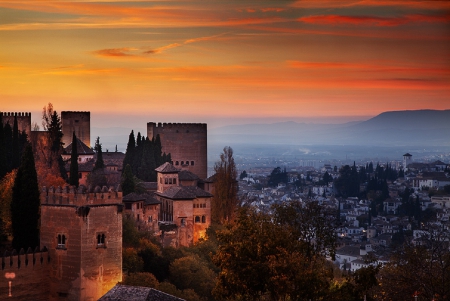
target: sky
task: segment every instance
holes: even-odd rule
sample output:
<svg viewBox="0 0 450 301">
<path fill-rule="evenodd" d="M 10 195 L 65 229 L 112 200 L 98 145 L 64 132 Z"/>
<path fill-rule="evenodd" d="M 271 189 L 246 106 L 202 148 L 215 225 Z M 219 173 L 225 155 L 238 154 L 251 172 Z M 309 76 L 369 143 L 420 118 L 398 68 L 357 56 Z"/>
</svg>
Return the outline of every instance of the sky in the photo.
<svg viewBox="0 0 450 301">
<path fill-rule="evenodd" d="M 91 111 L 91 125 L 99 127 L 126 126 L 145 126 L 145 122 L 207 122 L 211 127 L 234 123 L 273 122 L 286 120 L 328 123 L 367 119 L 384 111 L 426 109 L 450 109 L 450 1 L 378 0 L 355 1 L 235 0 L 90 1 L 0 0 L 0 111 L 31 111 L 34 121 L 39 123 L 41 108 L 51 101 L 56 111 Z"/>
</svg>

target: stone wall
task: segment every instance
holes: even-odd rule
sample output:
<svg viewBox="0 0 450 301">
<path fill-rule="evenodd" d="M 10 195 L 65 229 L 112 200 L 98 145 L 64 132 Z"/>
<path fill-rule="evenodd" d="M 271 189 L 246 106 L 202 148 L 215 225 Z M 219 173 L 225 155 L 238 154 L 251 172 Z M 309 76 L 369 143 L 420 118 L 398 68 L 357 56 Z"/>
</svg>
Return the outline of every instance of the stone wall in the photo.
<svg viewBox="0 0 450 301">
<path fill-rule="evenodd" d="M 84 192 L 82 188 L 76 191 L 73 187 L 58 188 L 54 189 L 44 189 L 41 193 L 41 245 L 47 245 L 52 260 L 50 266 L 49 280 L 50 286 L 50 300 L 94 300 L 98 299 L 122 279 L 122 193 L 104 189 L 93 193 Z"/>
<path fill-rule="evenodd" d="M 73 131 L 78 138 L 85 144 L 90 147 L 91 146 L 90 127 L 90 112 L 74 111 L 62 111 L 61 114 L 62 127 L 62 131 L 64 135 L 62 141 L 65 147 L 72 143 Z"/>
<path fill-rule="evenodd" d="M 162 146 L 162 151 L 166 153 L 170 153 L 174 166 L 179 169 L 189 170 L 202 179 L 207 178 L 207 125 L 200 123 L 159 123 L 149 122 L 147 125 L 147 135 L 149 139 L 155 138 L 159 133 Z"/>
<path fill-rule="evenodd" d="M 11 128 L 13 128 L 14 122 L 14 116 L 17 116 L 18 128 L 20 131 L 24 131 L 27 133 L 28 137 L 30 137 L 31 129 L 31 113 L 29 112 L 2 112 L 2 121 L 3 125 L 7 124 L 8 123 L 10 124 Z"/>
<path fill-rule="evenodd" d="M 22 248 L 18 254 L 15 250 L 11 253 L 5 253 L 2 258 L 0 288 L 0 300 L 12 300 L 25 301 L 29 300 L 46 301 L 49 299 L 49 285 L 48 281 L 49 269 L 51 260 L 48 253 L 45 249 L 41 252 L 38 248 L 34 251 L 30 248 L 25 252 Z"/>
</svg>

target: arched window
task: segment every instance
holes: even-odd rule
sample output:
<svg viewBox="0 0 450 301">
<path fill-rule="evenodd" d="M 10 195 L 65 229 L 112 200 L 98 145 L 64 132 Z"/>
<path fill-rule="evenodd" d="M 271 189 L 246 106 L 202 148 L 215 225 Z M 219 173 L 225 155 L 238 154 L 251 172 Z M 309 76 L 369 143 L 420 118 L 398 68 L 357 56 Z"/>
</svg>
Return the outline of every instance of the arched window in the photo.
<svg viewBox="0 0 450 301">
<path fill-rule="evenodd" d="M 202 219 L 202 223 L 206 223 L 206 218 L 203 214 Z"/>
<path fill-rule="evenodd" d="M 104 233 L 101 233 L 97 234 L 97 247 L 105 247 L 105 235 Z"/>
<path fill-rule="evenodd" d="M 200 223 L 200 216 L 195 216 L 195 223 Z"/>
<path fill-rule="evenodd" d="M 176 161 L 175 164 L 177 167 L 179 165 L 179 161 Z"/>
<path fill-rule="evenodd" d="M 58 234 L 57 239 L 57 248 L 64 249 L 66 248 L 66 238 L 64 234 Z"/>
</svg>

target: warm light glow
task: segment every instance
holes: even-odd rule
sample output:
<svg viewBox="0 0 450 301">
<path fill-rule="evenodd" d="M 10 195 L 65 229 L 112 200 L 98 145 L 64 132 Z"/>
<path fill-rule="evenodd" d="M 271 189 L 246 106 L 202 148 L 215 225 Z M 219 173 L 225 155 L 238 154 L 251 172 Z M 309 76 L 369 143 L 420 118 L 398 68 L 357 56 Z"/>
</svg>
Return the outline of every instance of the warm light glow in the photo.
<svg viewBox="0 0 450 301">
<path fill-rule="evenodd" d="M 118 117 L 105 119 L 95 126 L 113 126 L 132 115 L 141 115 L 151 119 L 210 123 L 220 118 L 272 118 L 298 121 L 305 117 L 372 116 L 388 110 L 450 109 L 450 62 L 448 54 L 450 47 L 450 3 L 446 1 L 399 1 L 218 1 L 206 2 L 197 0 L 189 1 L 46 1 L 17 0 L 0 2 L 0 111 L 32 111 L 35 121 L 39 120 L 39 110 L 50 101 L 57 110 L 90 110 L 96 117 L 101 113 Z"/>
</svg>

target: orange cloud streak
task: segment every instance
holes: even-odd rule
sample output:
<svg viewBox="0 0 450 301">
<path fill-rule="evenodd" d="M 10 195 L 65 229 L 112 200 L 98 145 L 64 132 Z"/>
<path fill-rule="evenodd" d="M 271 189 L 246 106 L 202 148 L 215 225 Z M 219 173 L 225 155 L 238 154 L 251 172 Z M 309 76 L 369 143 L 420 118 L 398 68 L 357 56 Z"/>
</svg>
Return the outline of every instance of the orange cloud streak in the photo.
<svg viewBox="0 0 450 301">
<path fill-rule="evenodd" d="M 422 15 L 410 15 L 402 17 L 397 17 L 393 18 L 389 17 L 360 16 L 351 16 L 329 15 L 312 16 L 304 17 L 297 19 L 299 21 L 304 23 L 313 24 L 323 24 L 330 25 L 340 24 L 363 25 L 391 26 L 396 26 L 405 24 L 409 23 L 428 22 L 450 22 L 450 14 L 438 16 Z"/>
</svg>

